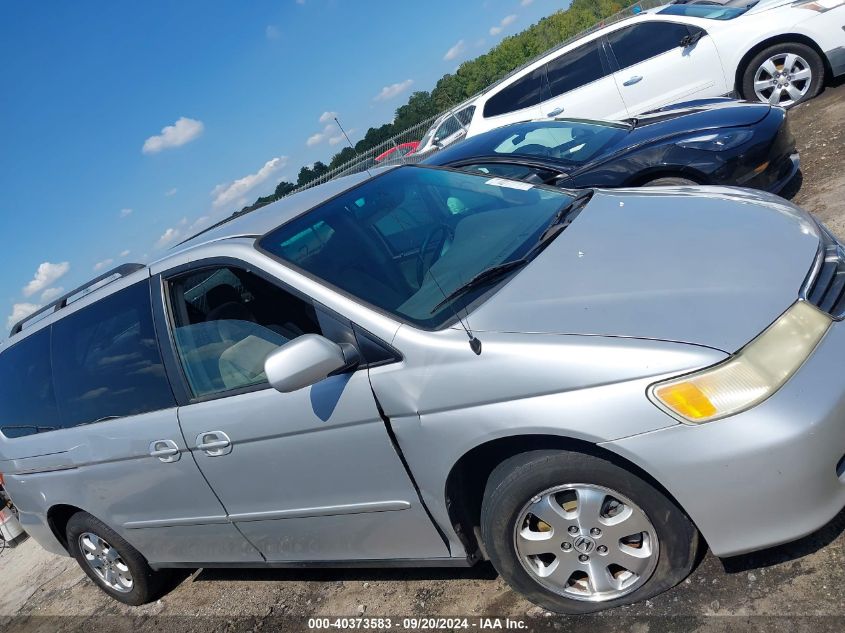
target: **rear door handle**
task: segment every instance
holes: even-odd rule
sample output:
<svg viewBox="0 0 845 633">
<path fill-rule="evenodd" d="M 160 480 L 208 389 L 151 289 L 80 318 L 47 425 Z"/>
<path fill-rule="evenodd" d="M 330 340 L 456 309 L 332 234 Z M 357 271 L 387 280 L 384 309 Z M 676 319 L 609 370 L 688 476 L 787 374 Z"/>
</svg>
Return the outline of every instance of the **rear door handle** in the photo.
<svg viewBox="0 0 845 633">
<path fill-rule="evenodd" d="M 223 431 L 211 431 L 200 433 L 196 439 L 196 445 L 198 449 L 203 451 L 208 455 L 213 457 L 226 455 L 232 452 L 232 444 L 230 439 Z"/>
<path fill-rule="evenodd" d="M 641 76 L 633 76 L 626 81 L 625 81 L 623 85 L 626 86 L 631 86 L 640 82 L 644 78 Z"/>
<path fill-rule="evenodd" d="M 560 107 L 553 110 L 547 114 L 547 117 L 551 118 L 559 115 L 563 113 L 564 111 L 564 107 Z"/>
<path fill-rule="evenodd" d="M 167 439 L 162 440 L 157 440 L 150 443 L 149 450 L 150 455 L 157 458 L 164 463 L 172 463 L 177 461 L 181 458 L 181 453 L 177 445 L 174 441 Z"/>
</svg>

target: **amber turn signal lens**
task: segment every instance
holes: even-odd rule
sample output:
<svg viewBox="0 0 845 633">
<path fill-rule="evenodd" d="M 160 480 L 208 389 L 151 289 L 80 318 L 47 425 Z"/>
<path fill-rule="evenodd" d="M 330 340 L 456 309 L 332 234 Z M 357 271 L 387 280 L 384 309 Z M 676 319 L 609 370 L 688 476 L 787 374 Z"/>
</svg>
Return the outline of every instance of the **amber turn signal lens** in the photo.
<svg viewBox="0 0 845 633">
<path fill-rule="evenodd" d="M 697 420 L 712 417 L 717 413 L 717 409 L 700 389 L 691 383 L 685 383 L 672 384 L 656 390 L 657 397 L 676 412 L 691 420 Z"/>
</svg>

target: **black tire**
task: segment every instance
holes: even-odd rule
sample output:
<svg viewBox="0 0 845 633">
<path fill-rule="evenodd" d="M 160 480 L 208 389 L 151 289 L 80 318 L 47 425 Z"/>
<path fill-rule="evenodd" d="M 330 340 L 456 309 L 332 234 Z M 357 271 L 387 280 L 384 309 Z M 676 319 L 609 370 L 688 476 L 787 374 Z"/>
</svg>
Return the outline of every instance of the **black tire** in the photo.
<svg viewBox="0 0 845 633">
<path fill-rule="evenodd" d="M 817 96 L 824 85 L 825 77 L 825 65 L 819 54 L 812 48 L 804 44 L 793 42 L 786 42 L 773 45 L 765 49 L 753 57 L 746 65 L 743 70 L 739 90 L 744 100 L 763 102 L 757 95 L 754 89 L 755 75 L 757 71 L 766 60 L 778 55 L 789 54 L 795 54 L 806 60 L 812 72 L 809 88 L 802 97 L 786 107 L 791 108 Z"/>
<path fill-rule="evenodd" d="M 78 512 L 71 517 L 66 528 L 66 533 L 69 553 L 75 558 L 82 569 L 100 589 L 113 598 L 123 603 L 136 606 L 156 600 L 163 592 L 166 586 L 167 573 L 152 570 L 144 557 L 118 534 L 94 516 L 84 512 Z M 131 591 L 121 592 L 112 588 L 101 578 L 96 573 L 88 562 L 80 547 L 80 536 L 85 533 L 91 533 L 106 541 L 115 550 L 129 569 L 133 581 Z"/>
<path fill-rule="evenodd" d="M 697 529 L 683 511 L 660 490 L 627 470 L 601 458 L 580 453 L 548 450 L 527 452 L 505 460 L 491 473 L 485 490 L 481 515 L 481 537 L 492 564 L 510 586 L 536 604 L 551 611 L 567 614 L 584 614 L 648 599 L 671 588 L 686 578 L 696 563 L 700 539 Z M 646 581 L 627 595 L 601 602 L 590 602 L 565 596 L 542 585 L 525 568 L 519 560 L 514 541 L 515 524 L 528 502 L 542 492 L 562 484 L 590 484 L 610 489 L 623 495 L 639 506 L 652 524 L 659 543 L 657 561 L 653 571 Z"/>
<path fill-rule="evenodd" d="M 692 180 L 680 177 L 662 177 L 647 182 L 642 186 L 699 186 L 697 182 Z"/>
</svg>

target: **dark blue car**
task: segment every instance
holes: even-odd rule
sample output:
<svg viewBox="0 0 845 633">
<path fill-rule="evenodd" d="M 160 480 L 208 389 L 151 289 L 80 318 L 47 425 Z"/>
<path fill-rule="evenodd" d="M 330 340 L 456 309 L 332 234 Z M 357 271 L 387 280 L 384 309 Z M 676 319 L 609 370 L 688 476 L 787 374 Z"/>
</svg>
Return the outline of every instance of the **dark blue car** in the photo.
<svg viewBox="0 0 845 633">
<path fill-rule="evenodd" d="M 723 185 L 749 187 L 779 193 L 799 171 L 799 158 L 784 109 L 763 104 L 743 103 L 731 100 L 710 100 L 682 104 L 620 122 L 597 121 L 580 119 L 556 119 L 529 121 L 506 126 L 469 138 L 426 159 L 425 164 L 454 167 L 540 184 L 551 184 L 574 188 L 589 187 L 625 187 L 651 185 Z"/>
</svg>

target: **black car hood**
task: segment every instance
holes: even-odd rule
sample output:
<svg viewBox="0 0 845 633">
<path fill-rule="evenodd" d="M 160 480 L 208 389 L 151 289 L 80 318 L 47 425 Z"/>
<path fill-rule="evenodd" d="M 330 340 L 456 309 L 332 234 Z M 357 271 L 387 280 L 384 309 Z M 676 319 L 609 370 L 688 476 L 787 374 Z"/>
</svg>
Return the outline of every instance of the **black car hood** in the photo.
<svg viewBox="0 0 845 633">
<path fill-rule="evenodd" d="M 752 126 L 760 122 L 772 112 L 772 107 L 765 104 L 739 104 L 735 102 L 705 106 L 673 109 L 655 112 L 631 120 L 633 127 L 629 134 L 613 147 L 609 147 L 605 153 L 612 153 L 615 148 L 636 146 L 654 140 L 687 133 L 691 135 L 711 129 Z"/>
</svg>

